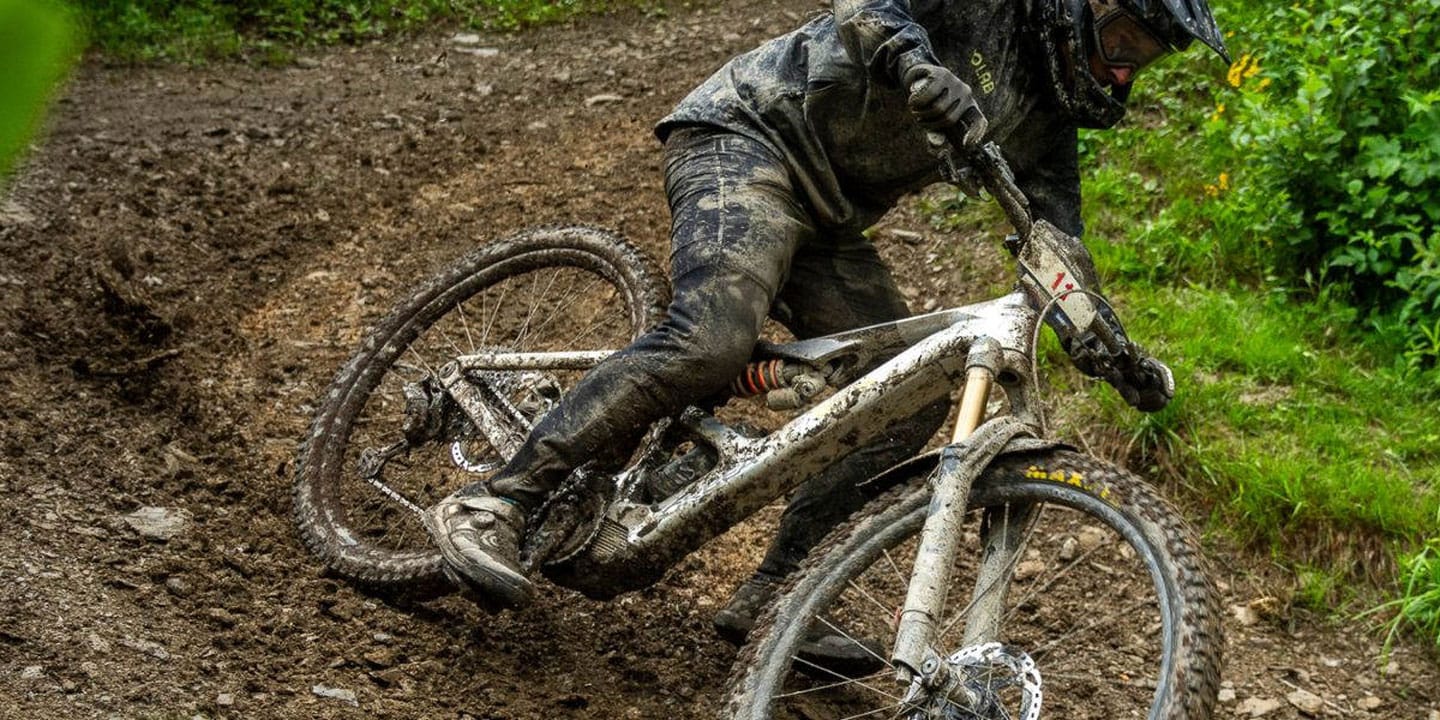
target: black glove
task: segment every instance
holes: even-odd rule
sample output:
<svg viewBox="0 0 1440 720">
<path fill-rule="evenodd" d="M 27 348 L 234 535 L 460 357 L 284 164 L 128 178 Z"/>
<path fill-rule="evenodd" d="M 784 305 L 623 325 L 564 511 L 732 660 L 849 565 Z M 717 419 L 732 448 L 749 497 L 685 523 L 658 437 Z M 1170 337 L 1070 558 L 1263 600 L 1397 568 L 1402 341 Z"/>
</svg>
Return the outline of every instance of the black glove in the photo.
<svg viewBox="0 0 1440 720">
<path fill-rule="evenodd" d="M 1156 412 L 1167 406 L 1175 392 L 1173 373 L 1164 363 L 1148 355 L 1138 345 L 1122 340 L 1124 351 L 1117 355 L 1112 354 L 1102 348 L 1098 342 L 1074 342 L 1065 344 L 1075 366 L 1088 376 L 1101 378 L 1114 387 L 1129 405 L 1143 412 Z"/>
<path fill-rule="evenodd" d="M 1135 346 L 1134 351 L 1139 354 L 1139 359 L 1120 370 L 1115 376 L 1106 378 L 1128 404 L 1144 413 L 1156 412 L 1165 408 L 1174 397 L 1175 389 L 1173 374 L 1167 365 L 1155 358 L 1145 355 Z"/>
<path fill-rule="evenodd" d="M 987 122 L 974 98 L 970 87 L 949 70 L 941 66 L 927 63 L 918 63 L 907 68 L 902 79 L 903 85 L 909 92 L 908 107 L 924 127 L 936 130 L 945 130 L 959 126 L 963 131 L 962 144 L 968 147 L 978 144 L 985 134 Z"/>
</svg>

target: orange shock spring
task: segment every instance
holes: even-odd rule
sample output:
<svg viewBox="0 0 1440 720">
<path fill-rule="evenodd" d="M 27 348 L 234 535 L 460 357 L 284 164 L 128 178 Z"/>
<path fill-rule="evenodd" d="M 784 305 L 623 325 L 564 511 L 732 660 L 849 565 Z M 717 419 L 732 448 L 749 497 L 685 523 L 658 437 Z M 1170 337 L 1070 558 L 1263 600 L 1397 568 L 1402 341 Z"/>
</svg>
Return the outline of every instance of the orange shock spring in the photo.
<svg viewBox="0 0 1440 720">
<path fill-rule="evenodd" d="M 747 365 L 740 375 L 733 380 L 730 387 L 732 394 L 738 397 L 750 397 L 785 387 L 782 371 L 784 366 L 784 361 L 777 359 L 765 361 L 754 362 Z"/>
</svg>

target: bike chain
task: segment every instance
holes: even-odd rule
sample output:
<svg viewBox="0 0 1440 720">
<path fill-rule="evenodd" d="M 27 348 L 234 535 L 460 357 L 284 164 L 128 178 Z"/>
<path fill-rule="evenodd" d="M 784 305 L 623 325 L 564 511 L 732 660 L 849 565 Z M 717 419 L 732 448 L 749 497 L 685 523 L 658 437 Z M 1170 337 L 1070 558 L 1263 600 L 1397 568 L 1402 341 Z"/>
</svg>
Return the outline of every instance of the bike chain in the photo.
<svg viewBox="0 0 1440 720">
<path fill-rule="evenodd" d="M 492 388 L 493 401 L 503 403 L 505 412 L 513 417 L 526 417 L 506 395 L 520 390 L 534 391 L 534 381 L 530 376 L 535 373 L 497 373 L 485 373 L 485 380 L 491 384 Z M 504 460 L 488 460 L 474 461 L 466 455 L 462 439 L 451 442 L 450 452 L 452 461 L 459 469 L 472 474 L 478 474 L 498 469 L 504 465 Z M 535 417 L 543 416 L 554 404 L 547 401 L 545 409 Z"/>
<path fill-rule="evenodd" d="M 478 474 L 497 469 L 502 466 L 502 462 L 498 460 L 471 461 L 465 454 L 462 440 L 457 440 L 452 442 L 450 449 L 452 462 L 459 468 L 467 473 Z"/>
<path fill-rule="evenodd" d="M 398 491 L 385 484 L 380 478 L 382 469 L 389 459 L 409 446 L 402 441 L 377 452 L 374 448 L 368 448 L 362 452 L 359 462 L 359 467 L 362 479 L 376 488 L 383 494 L 395 502 L 418 515 L 423 515 L 425 511 Z"/>
</svg>

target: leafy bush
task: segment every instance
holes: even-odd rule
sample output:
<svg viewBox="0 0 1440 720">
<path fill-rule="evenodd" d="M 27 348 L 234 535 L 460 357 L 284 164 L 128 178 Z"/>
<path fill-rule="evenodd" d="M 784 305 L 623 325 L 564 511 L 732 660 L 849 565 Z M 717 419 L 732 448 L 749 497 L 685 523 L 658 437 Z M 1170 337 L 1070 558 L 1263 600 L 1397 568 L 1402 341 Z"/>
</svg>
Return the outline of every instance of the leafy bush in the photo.
<svg viewBox="0 0 1440 720">
<path fill-rule="evenodd" d="M 1347 601 L 1343 590 L 1361 578 L 1390 583 L 1399 570 L 1400 597 L 1384 607 L 1397 624 L 1435 638 L 1440 628 L 1440 538 L 1435 535 L 1440 489 L 1440 428 L 1433 409 L 1440 385 L 1440 148 L 1440 61 L 1430 55 L 1440 37 L 1440 0 L 1420 0 L 1399 6 L 1351 6 L 1340 0 L 1303 0 L 1278 5 L 1212 0 L 1236 62 L 1227 68 L 1201 47 L 1146 70 L 1131 99 L 1131 113 L 1120 129 L 1082 134 L 1088 243 L 1122 303 L 1131 329 L 1174 365 L 1181 388 L 1173 407 L 1149 419 L 1129 461 L 1214 499 L 1217 520 L 1235 535 L 1300 565 L 1307 602 Z M 1116 408 L 1115 425 L 1135 427 L 1135 416 Z M 1102 390 L 1097 399 L 1119 405 Z"/>
<path fill-rule="evenodd" d="M 65 9 L 51 2 L 30 0 L 0 0 L 0 67 L 6 68 L 6 78 L 0 85 L 0 187 L 35 130 L 47 100 L 72 63 L 78 47 L 73 21 Z"/>
<path fill-rule="evenodd" d="M 1345 284 L 1360 307 L 1371 309 L 1374 329 L 1401 333 L 1408 343 L 1408 357 L 1413 367 L 1434 366 L 1440 355 L 1440 129 L 1440 42 L 1440 0 L 1418 0 L 1397 5 L 1311 0 L 1284 5 L 1230 5 L 1224 19 L 1240 36 L 1231 44 L 1242 52 L 1226 77 L 1231 91 L 1222 92 L 1206 127 L 1207 160 L 1218 181 L 1207 189 L 1214 200 L 1209 209 L 1219 227 L 1270 243 L 1273 272 L 1312 284 L 1324 282 Z"/>
</svg>

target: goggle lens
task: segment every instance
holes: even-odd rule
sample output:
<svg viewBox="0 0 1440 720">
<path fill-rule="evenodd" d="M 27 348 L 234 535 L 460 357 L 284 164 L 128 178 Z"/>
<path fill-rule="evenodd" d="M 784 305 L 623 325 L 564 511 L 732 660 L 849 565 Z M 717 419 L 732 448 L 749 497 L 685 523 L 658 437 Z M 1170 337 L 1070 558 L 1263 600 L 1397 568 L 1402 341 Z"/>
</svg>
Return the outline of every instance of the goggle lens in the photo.
<svg viewBox="0 0 1440 720">
<path fill-rule="evenodd" d="M 1092 8 L 1096 10 L 1094 24 L 1096 45 L 1102 58 L 1107 64 L 1132 68 L 1137 71 L 1170 53 L 1171 49 L 1129 12 L 1118 6 L 1098 6 L 1092 2 Z"/>
</svg>

